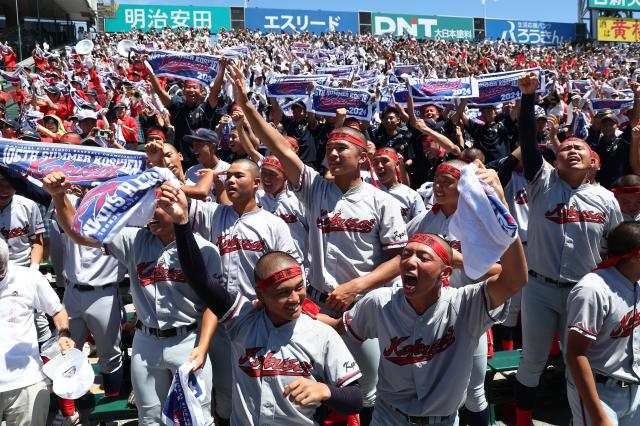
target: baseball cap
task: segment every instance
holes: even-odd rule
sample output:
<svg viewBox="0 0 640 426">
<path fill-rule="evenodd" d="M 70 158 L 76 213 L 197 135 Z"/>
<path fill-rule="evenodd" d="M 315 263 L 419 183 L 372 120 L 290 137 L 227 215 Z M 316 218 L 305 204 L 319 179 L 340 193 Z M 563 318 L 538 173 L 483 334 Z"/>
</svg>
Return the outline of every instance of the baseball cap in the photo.
<svg viewBox="0 0 640 426">
<path fill-rule="evenodd" d="M 53 85 L 50 85 L 45 87 L 45 90 L 50 93 L 55 94 L 61 94 L 61 92 L 59 88 L 57 86 Z"/>
<path fill-rule="evenodd" d="M 608 119 L 617 123 L 617 120 L 612 110 L 610 109 L 607 109 L 600 111 L 596 114 L 600 117 L 601 121 Z"/>
<path fill-rule="evenodd" d="M 0 119 L 0 123 L 1 122 L 6 125 L 15 129 L 19 129 L 20 127 L 20 125 L 18 121 L 14 119 L 10 119 L 2 118 L 4 119 Z"/>
<path fill-rule="evenodd" d="M 119 102 L 114 105 L 114 109 L 121 108 L 126 108 L 126 104 L 122 102 Z"/>
<path fill-rule="evenodd" d="M 304 101 L 300 100 L 296 101 L 292 104 L 292 108 L 294 106 L 298 106 L 306 110 L 306 105 Z"/>
<path fill-rule="evenodd" d="M 97 120 L 97 116 L 96 112 L 88 109 L 79 109 L 76 114 L 77 120 L 82 121 L 86 119 L 92 119 Z"/>
<path fill-rule="evenodd" d="M 85 91 L 85 94 L 95 96 L 97 96 L 97 91 L 94 89 L 89 89 Z"/>
<path fill-rule="evenodd" d="M 56 356 L 43 366 L 43 373 L 52 380 L 53 384 L 52 388 L 54 393 L 60 397 L 66 399 L 76 399 L 84 395 L 90 389 L 94 382 L 95 375 L 87 357 L 79 350 L 75 348 L 71 348 L 64 354 L 60 354 Z"/>
<path fill-rule="evenodd" d="M 186 142 L 201 141 L 210 143 L 215 144 L 219 144 L 219 139 L 218 134 L 214 131 L 210 129 L 206 128 L 198 128 L 193 134 L 184 136 L 183 139 Z"/>
<path fill-rule="evenodd" d="M 19 134 L 19 139 L 27 141 L 41 141 L 41 139 L 40 135 L 36 132 L 32 130 L 27 129 L 23 129 Z"/>
</svg>

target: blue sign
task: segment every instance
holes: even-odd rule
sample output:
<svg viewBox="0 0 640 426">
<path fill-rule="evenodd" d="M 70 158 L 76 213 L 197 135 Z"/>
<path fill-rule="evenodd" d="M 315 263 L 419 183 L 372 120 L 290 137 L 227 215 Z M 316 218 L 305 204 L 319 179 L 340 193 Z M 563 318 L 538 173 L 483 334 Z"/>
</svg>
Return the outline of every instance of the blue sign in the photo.
<svg viewBox="0 0 640 426">
<path fill-rule="evenodd" d="M 494 19 L 486 19 L 486 37 L 491 38 L 510 41 L 520 44 L 547 45 L 556 45 L 563 42 L 576 40 L 576 25 L 569 23 L 558 23 L 534 21 L 500 20 Z"/>
<path fill-rule="evenodd" d="M 247 8 L 245 11 L 245 28 L 254 29 L 259 29 L 266 32 L 271 32 L 278 33 L 282 31 L 291 33 L 295 31 L 302 32 L 318 33 L 331 31 L 344 32 L 350 31 L 354 33 L 358 33 L 358 16 L 356 12 L 341 12 L 321 11 L 278 9 Z"/>
</svg>

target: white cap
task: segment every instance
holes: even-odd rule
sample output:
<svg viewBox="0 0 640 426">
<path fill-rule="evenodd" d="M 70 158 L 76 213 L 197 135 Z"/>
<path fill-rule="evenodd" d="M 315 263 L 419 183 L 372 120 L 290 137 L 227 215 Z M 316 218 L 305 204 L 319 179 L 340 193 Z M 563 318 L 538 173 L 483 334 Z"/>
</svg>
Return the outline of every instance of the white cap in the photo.
<svg viewBox="0 0 640 426">
<path fill-rule="evenodd" d="M 65 354 L 61 354 L 55 357 L 43 366 L 43 373 L 53 381 L 53 392 L 60 397 L 66 399 L 77 399 L 84 395 L 90 389 L 94 382 L 95 375 L 91 366 L 86 356 L 79 349 L 71 348 Z"/>
<path fill-rule="evenodd" d="M 81 121 L 85 119 L 96 119 L 97 121 L 97 115 L 95 111 L 89 109 L 83 108 L 81 108 L 77 111 L 76 116 L 80 122 Z"/>
</svg>

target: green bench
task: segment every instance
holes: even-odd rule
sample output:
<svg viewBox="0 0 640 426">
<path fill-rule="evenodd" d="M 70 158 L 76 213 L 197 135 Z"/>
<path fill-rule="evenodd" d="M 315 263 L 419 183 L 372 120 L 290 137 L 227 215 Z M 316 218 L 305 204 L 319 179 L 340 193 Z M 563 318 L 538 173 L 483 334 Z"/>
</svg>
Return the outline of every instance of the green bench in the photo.
<svg viewBox="0 0 640 426">
<path fill-rule="evenodd" d="M 494 426 L 498 424 L 496 419 L 495 406 L 511 401 L 513 398 L 513 385 L 512 381 L 506 381 L 504 386 L 496 386 L 494 380 L 497 373 L 512 371 L 517 370 L 520 362 L 521 355 L 520 350 L 514 350 L 512 351 L 498 351 L 494 353 L 494 356 L 487 361 L 487 370 L 485 380 L 485 389 L 486 397 L 489 403 L 490 411 L 490 425 Z"/>
<path fill-rule="evenodd" d="M 89 421 L 91 425 L 98 425 L 102 422 L 121 420 L 125 420 L 136 419 L 138 415 L 136 407 L 132 407 L 128 405 L 128 395 L 113 397 L 102 397 L 98 399 L 98 395 L 96 395 L 96 402 L 94 407 L 89 415 Z"/>
</svg>

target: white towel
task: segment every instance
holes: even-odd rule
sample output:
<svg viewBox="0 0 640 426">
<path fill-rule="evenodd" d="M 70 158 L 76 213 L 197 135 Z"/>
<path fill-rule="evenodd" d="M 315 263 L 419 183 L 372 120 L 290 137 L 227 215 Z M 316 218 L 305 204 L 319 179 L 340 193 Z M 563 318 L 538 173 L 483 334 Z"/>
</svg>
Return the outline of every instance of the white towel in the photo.
<svg viewBox="0 0 640 426">
<path fill-rule="evenodd" d="M 517 235 L 517 224 L 505 206 L 501 203 L 494 190 L 476 175 L 476 167 L 473 163 L 462 168 L 461 177 L 458 183 L 459 198 L 457 210 L 452 216 L 449 226 L 450 233 L 461 242 L 465 275 L 475 280 L 487 273 L 491 266 L 499 260 L 502 255 L 515 239 Z"/>
</svg>

